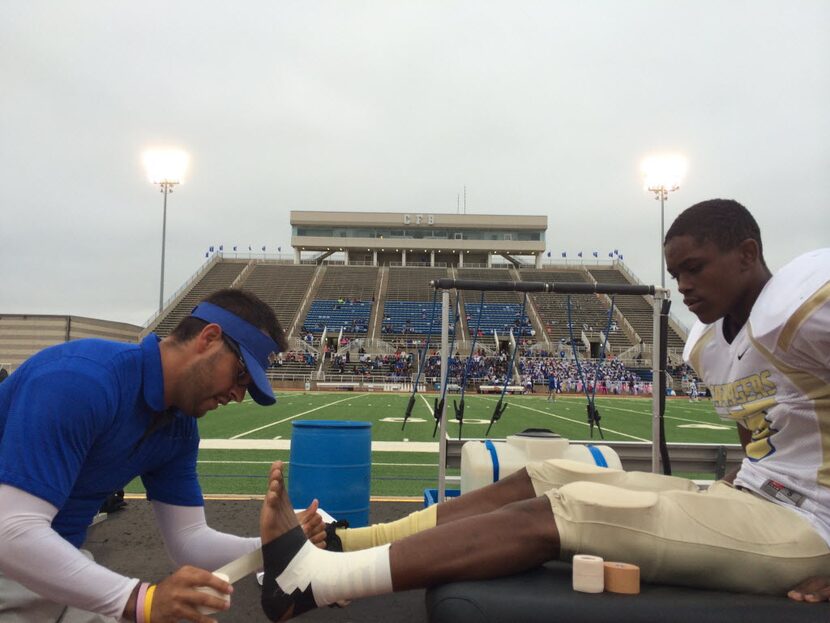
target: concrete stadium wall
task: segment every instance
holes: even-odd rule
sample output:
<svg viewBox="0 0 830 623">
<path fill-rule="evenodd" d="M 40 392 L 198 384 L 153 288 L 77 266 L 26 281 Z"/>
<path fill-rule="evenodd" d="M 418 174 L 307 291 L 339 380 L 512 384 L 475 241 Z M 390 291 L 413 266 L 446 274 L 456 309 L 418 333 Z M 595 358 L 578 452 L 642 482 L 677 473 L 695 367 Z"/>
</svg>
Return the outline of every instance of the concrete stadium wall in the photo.
<svg viewBox="0 0 830 623">
<path fill-rule="evenodd" d="M 10 372 L 32 355 L 49 346 L 76 339 L 89 338 L 101 338 L 124 342 L 137 343 L 141 327 L 123 323 L 77 316 L 35 315 L 0 314 L 0 366 L 4 367 Z"/>
</svg>

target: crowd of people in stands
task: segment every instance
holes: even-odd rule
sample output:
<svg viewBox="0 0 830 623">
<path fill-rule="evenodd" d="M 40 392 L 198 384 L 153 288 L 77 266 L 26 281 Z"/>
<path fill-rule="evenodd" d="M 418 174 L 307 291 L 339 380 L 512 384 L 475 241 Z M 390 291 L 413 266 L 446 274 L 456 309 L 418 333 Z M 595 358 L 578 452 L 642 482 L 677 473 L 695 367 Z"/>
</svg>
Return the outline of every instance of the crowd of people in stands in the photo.
<svg viewBox="0 0 830 623">
<path fill-rule="evenodd" d="M 498 384 L 503 383 L 508 370 L 509 360 L 508 354 L 504 351 L 495 356 L 488 356 L 480 349 L 471 357 L 462 357 L 458 352 L 449 359 L 448 365 L 450 369 L 449 383 L 461 384 L 462 379 L 466 376 L 468 383 L 472 381 L 477 384 Z M 423 374 L 427 377 L 440 378 L 440 355 L 435 353 L 428 358 Z"/>
<path fill-rule="evenodd" d="M 580 359 L 581 374 L 574 359 L 557 356 L 519 356 L 517 363 L 525 392 L 534 392 L 534 386 L 547 386 L 553 375 L 558 393 L 580 393 L 585 391 L 584 380 L 588 391 L 603 395 L 642 395 L 651 393 L 652 384 L 624 365 L 622 361 L 611 357 L 600 360 Z M 400 349 L 394 353 L 383 355 L 370 355 L 361 347 L 356 356 L 349 351 L 331 356 L 330 372 L 336 374 L 350 374 L 368 378 L 378 375 L 390 380 L 411 378 L 418 373 L 418 361 L 413 352 Z M 485 384 L 500 385 L 504 383 L 509 368 L 510 358 L 507 352 L 503 351 L 496 355 L 487 355 L 480 349 L 470 358 L 457 353 L 449 359 L 450 372 L 449 383 L 459 385 L 466 374 L 468 386 Z M 298 361 L 310 367 L 318 366 L 318 355 L 310 353 L 290 352 L 282 354 L 272 365 L 279 368 L 285 362 Z M 425 379 L 440 379 L 440 355 L 435 351 L 427 359 L 421 376 Z M 682 378 L 690 382 L 696 379 L 688 368 Z M 679 367 L 672 370 L 682 374 L 683 369 Z"/>
<path fill-rule="evenodd" d="M 580 393 L 584 391 L 583 378 L 589 392 L 593 392 L 596 384 L 596 394 L 628 394 L 637 395 L 651 393 L 652 383 L 644 381 L 637 373 L 629 369 L 619 360 L 610 357 L 602 361 L 580 360 L 581 375 L 574 360 L 557 357 L 532 357 L 520 356 L 517 363 L 523 385 L 528 393 L 534 391 L 534 386 L 548 385 L 551 375 L 556 379 L 557 391 L 563 393 Z M 330 372 L 336 374 L 350 374 L 367 378 L 380 375 L 389 380 L 411 378 L 418 373 L 417 359 L 412 352 L 401 350 L 385 355 L 369 355 L 361 348 L 355 358 L 348 350 L 339 355 L 332 354 Z M 480 349 L 471 357 L 462 356 L 458 351 L 449 361 L 450 371 L 449 383 L 460 385 L 466 373 L 468 386 L 486 384 L 499 385 L 504 384 L 511 360 L 506 350 L 496 355 L 487 355 Z M 310 367 L 318 366 L 318 356 L 310 353 L 293 352 L 284 354 L 273 365 L 278 368 L 285 362 L 298 361 Z M 426 379 L 440 379 L 440 355 L 435 351 L 427 358 L 422 375 Z"/>
<path fill-rule="evenodd" d="M 519 369 L 525 386 L 536 384 L 547 384 L 551 376 L 555 377 L 560 392 L 583 392 L 587 383 L 587 390 L 593 392 L 595 387 L 598 394 L 638 394 L 651 392 L 651 383 L 646 382 L 635 372 L 626 368 L 622 362 L 614 358 L 607 358 L 603 360 L 580 360 L 578 367 L 574 360 L 552 357 L 526 358 L 522 357 L 519 362 Z"/>
<path fill-rule="evenodd" d="M 354 374 L 366 377 L 381 375 L 389 379 L 402 379 L 407 378 L 416 373 L 413 354 L 400 350 L 391 354 L 373 356 L 368 354 L 361 348 L 358 353 L 358 359 L 354 366 L 347 368 L 352 362 L 351 354 L 347 351 L 341 355 L 333 355 L 331 371 L 340 374 Z"/>
</svg>

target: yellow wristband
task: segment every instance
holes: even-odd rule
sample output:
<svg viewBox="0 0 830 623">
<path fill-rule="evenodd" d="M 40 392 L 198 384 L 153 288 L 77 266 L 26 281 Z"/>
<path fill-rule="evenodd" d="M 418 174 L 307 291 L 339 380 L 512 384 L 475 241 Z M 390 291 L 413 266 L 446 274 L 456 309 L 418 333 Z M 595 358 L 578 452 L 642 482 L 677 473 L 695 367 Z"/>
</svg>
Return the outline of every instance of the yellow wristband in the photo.
<svg viewBox="0 0 830 623">
<path fill-rule="evenodd" d="M 151 610 L 153 597 L 156 587 L 155 583 L 148 588 L 145 596 L 144 609 L 144 619 L 145 623 L 151 623 Z"/>
</svg>

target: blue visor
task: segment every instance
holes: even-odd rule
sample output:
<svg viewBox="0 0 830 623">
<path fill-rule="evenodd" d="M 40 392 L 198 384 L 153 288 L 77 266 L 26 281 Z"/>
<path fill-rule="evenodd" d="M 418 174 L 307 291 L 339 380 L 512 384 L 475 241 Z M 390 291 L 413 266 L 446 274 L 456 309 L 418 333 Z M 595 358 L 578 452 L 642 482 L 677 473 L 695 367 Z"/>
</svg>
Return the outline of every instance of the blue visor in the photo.
<svg viewBox="0 0 830 623">
<path fill-rule="evenodd" d="M 273 391 L 265 373 L 270 363 L 270 357 L 272 353 L 279 353 L 280 349 L 273 339 L 240 317 L 221 307 L 207 302 L 203 302 L 193 309 L 190 316 L 212 323 L 218 324 L 222 329 L 223 333 L 237 343 L 252 381 L 248 388 L 250 394 L 254 401 L 261 405 L 273 405 L 276 401 Z"/>
</svg>

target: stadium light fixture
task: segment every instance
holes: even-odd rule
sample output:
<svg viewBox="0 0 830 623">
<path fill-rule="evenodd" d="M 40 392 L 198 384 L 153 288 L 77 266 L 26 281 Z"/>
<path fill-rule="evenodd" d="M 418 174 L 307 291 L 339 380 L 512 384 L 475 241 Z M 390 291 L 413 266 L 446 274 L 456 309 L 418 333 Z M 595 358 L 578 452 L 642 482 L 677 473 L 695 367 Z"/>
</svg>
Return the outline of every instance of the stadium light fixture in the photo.
<svg viewBox="0 0 830 623">
<path fill-rule="evenodd" d="M 680 154 L 666 154 L 664 155 L 656 155 L 647 157 L 642 163 L 641 168 L 644 178 L 644 185 L 646 190 L 654 193 L 655 199 L 660 201 L 661 208 L 660 217 L 660 249 L 661 271 L 661 287 L 665 288 L 665 261 L 663 251 L 663 243 L 665 226 L 664 207 L 670 193 L 678 190 L 687 170 L 687 159 Z"/>
<path fill-rule="evenodd" d="M 143 161 L 151 184 L 158 184 L 164 196 L 163 205 L 163 218 L 159 304 L 159 313 L 163 308 L 163 304 L 165 265 L 166 228 L 167 196 L 173 192 L 173 187 L 183 182 L 184 175 L 189 159 L 188 154 L 180 149 L 166 148 L 162 149 L 151 149 L 144 152 Z"/>
</svg>

